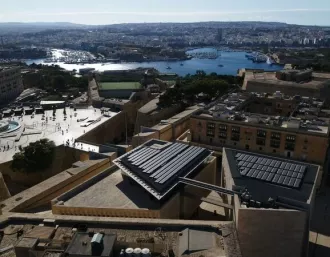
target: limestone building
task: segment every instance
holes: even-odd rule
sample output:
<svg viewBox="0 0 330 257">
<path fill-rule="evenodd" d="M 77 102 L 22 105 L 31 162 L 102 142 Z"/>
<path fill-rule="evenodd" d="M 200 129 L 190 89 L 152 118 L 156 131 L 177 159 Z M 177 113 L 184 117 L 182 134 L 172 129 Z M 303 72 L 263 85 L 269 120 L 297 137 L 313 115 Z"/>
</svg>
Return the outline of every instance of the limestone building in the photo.
<svg viewBox="0 0 330 257">
<path fill-rule="evenodd" d="M 5 103 L 15 99 L 17 97 L 18 97 L 23 90 L 23 84 L 20 71 L 21 71 L 19 67 L 1 67 L 0 65 L 0 101 L 1 103 Z"/>
</svg>

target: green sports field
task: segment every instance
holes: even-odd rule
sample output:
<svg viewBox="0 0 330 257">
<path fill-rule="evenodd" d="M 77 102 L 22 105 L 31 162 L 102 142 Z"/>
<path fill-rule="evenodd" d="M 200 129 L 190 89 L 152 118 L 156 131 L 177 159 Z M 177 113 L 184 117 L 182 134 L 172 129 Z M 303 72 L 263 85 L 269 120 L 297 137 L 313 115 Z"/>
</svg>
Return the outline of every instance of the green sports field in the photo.
<svg viewBox="0 0 330 257">
<path fill-rule="evenodd" d="M 101 86 L 100 89 L 103 90 L 107 90 L 124 89 L 139 89 L 141 88 L 141 84 L 138 82 L 101 82 L 100 85 Z"/>
</svg>

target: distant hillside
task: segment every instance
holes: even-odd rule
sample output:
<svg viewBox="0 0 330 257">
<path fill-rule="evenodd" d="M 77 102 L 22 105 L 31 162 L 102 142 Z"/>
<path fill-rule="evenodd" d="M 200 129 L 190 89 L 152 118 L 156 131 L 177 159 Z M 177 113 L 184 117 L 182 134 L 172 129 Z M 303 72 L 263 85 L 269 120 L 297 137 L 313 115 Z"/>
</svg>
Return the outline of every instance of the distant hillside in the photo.
<svg viewBox="0 0 330 257">
<path fill-rule="evenodd" d="M 13 22 L 9 22 L 7 23 L 0 23 L 0 34 L 15 33 L 22 33 L 37 32 L 50 29 L 67 29 L 82 28 L 86 28 L 90 26 L 85 25 L 77 24 L 66 22 L 41 22 L 27 23 Z"/>
</svg>

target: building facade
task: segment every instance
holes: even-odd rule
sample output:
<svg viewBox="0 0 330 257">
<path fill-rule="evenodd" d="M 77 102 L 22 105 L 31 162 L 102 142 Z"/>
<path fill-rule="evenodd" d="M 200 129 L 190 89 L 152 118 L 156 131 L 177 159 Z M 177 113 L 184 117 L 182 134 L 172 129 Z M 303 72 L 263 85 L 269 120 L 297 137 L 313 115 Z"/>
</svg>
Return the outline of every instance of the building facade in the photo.
<svg viewBox="0 0 330 257">
<path fill-rule="evenodd" d="M 0 101 L 1 103 L 5 103 L 10 101 L 18 97 L 23 90 L 23 84 L 19 67 L 0 67 Z"/>
<path fill-rule="evenodd" d="M 294 128 L 290 129 L 280 127 L 270 126 L 263 124 L 242 122 L 240 121 L 222 120 L 211 117 L 195 116 L 191 118 L 190 126 L 191 136 L 191 142 L 195 144 L 207 145 L 215 150 L 221 151 L 224 146 L 260 152 L 266 154 L 271 154 L 310 162 L 323 164 L 326 156 L 328 145 L 328 133 L 319 133 L 299 130 Z"/>
</svg>

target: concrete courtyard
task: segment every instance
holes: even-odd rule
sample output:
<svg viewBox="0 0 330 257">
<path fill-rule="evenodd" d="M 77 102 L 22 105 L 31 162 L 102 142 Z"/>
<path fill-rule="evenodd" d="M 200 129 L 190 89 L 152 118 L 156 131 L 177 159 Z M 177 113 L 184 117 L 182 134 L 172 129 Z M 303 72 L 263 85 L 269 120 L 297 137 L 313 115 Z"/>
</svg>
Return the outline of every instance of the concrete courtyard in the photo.
<svg viewBox="0 0 330 257">
<path fill-rule="evenodd" d="M 47 138 L 55 142 L 56 146 L 67 144 L 67 142 L 72 146 L 76 139 L 95 128 L 117 114 L 114 112 L 108 112 L 107 118 L 101 114 L 101 110 L 90 107 L 87 109 L 78 109 L 75 111 L 71 108 L 66 108 L 66 119 L 62 108 L 55 111 L 57 115 L 53 116 L 53 110 L 45 111 L 45 114 L 27 115 L 22 117 L 16 116 L 4 119 L 5 120 L 11 120 L 21 122 L 21 128 L 17 131 L 0 136 L 0 163 L 10 161 L 15 153 L 20 151 L 19 148 L 27 146 L 29 143 L 34 142 L 43 138 Z M 88 146 L 91 151 L 99 151 L 95 148 L 90 148 L 93 146 L 83 145 L 84 150 L 88 150 Z M 96 121 L 88 126 L 80 126 L 87 123 L 89 121 Z M 81 144 L 76 144 L 76 148 L 81 149 Z"/>
</svg>

